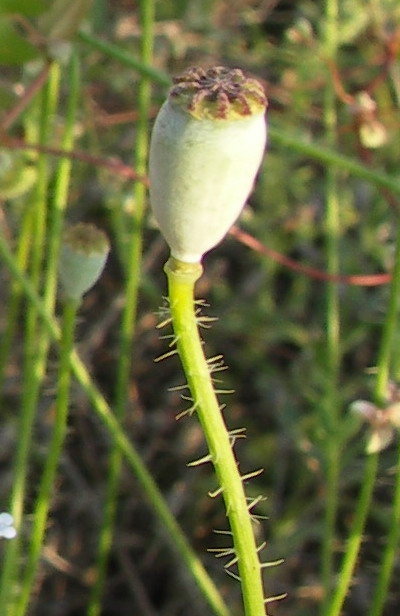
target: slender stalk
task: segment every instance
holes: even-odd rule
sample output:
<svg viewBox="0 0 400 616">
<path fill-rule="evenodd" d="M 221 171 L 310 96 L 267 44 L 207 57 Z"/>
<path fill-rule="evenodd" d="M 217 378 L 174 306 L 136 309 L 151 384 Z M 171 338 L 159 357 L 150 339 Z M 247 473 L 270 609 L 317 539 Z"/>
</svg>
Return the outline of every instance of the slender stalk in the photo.
<svg viewBox="0 0 400 616">
<path fill-rule="evenodd" d="M 12 616 L 24 616 L 27 611 L 43 543 L 51 500 L 51 495 L 67 429 L 67 422 L 71 374 L 70 357 L 73 347 L 76 316 L 79 303 L 73 300 L 69 300 L 65 304 L 60 344 L 60 358 L 57 383 L 57 396 L 55 406 L 55 422 L 52 436 L 48 448 L 45 466 L 40 483 L 33 516 L 34 522 L 30 540 L 29 553 L 25 569 L 25 573 L 16 608 Z"/>
<path fill-rule="evenodd" d="M 2 386 L 4 381 L 7 364 L 12 349 L 15 336 L 20 315 L 21 297 L 22 293 L 18 284 L 14 280 L 10 286 L 10 293 L 7 302 L 7 321 L 5 329 L 3 333 L 0 348 L 0 407 L 4 391 Z M 27 268 L 32 236 L 32 229 L 34 225 L 34 215 L 35 213 L 33 209 L 27 208 L 23 215 L 17 240 L 18 244 L 16 250 L 18 264 L 22 271 L 26 271 Z"/>
<path fill-rule="evenodd" d="M 354 514 L 354 518 L 338 578 L 338 583 L 333 594 L 325 616 L 339 616 L 344 602 L 351 585 L 353 573 L 361 545 L 366 520 L 371 502 L 378 466 L 378 454 L 371 454 L 367 460 L 360 494 Z M 400 228 L 397 232 L 394 267 L 388 309 L 383 331 L 377 365 L 377 378 L 375 388 L 375 401 L 379 406 L 384 401 L 388 384 L 391 358 L 397 325 L 400 297 Z"/>
<path fill-rule="evenodd" d="M 38 328 L 36 307 L 28 302 L 26 315 L 23 388 L 17 444 L 14 465 L 14 474 L 10 510 L 17 528 L 21 525 L 23 513 L 32 432 L 39 390 L 44 375 L 47 357 L 48 343 L 48 336 Z M 45 238 L 48 179 L 48 171 L 47 154 L 38 157 L 38 178 L 33 207 L 35 211 L 35 228 L 33 238 L 30 266 L 30 275 L 35 289 L 39 288 Z M 0 603 L 6 615 L 10 599 L 14 590 L 13 582 L 17 579 L 20 533 L 15 539 L 7 544 L 0 583 Z M 49 81 L 42 93 L 40 125 L 40 141 L 45 145 L 50 133 L 51 121 L 57 101 L 59 82 L 59 66 L 52 65 L 49 75 Z"/>
<path fill-rule="evenodd" d="M 62 445 L 64 439 L 66 415 L 68 404 L 68 390 L 69 376 L 65 356 L 71 351 L 74 325 L 74 314 L 76 307 L 67 303 L 64 316 L 64 325 L 61 343 L 60 370 L 58 382 L 59 386 L 58 397 L 56 404 L 56 421 L 53 435 L 49 448 L 35 506 L 33 518 L 34 522 L 30 539 L 29 554 L 15 615 L 23 616 L 26 612 L 39 559 L 51 497 L 51 490 Z M 45 266 L 45 280 L 44 301 L 52 312 L 56 290 L 59 244 L 64 211 L 67 203 L 71 166 L 71 160 L 64 158 L 59 161 L 56 171 L 52 204 L 51 224 L 48 230 L 47 255 Z M 66 117 L 66 123 L 62 143 L 62 148 L 68 151 L 72 148 L 74 140 L 74 130 L 79 88 L 79 69 L 77 57 L 73 54 L 67 75 L 70 86 Z M 65 349 L 65 345 L 70 348 Z"/>
<path fill-rule="evenodd" d="M 58 162 L 55 172 L 53 189 L 49 206 L 50 219 L 47 236 L 46 257 L 44 265 L 44 295 L 46 303 L 52 307 L 55 300 L 57 283 L 59 250 L 65 211 L 67 209 L 72 166 L 72 160 L 67 157 L 62 157 Z M 73 150 L 75 139 L 75 132 L 80 92 L 80 66 L 77 54 L 73 52 L 69 65 L 64 72 L 69 87 L 65 120 L 65 126 L 61 144 L 62 151 L 69 152 Z"/>
<path fill-rule="evenodd" d="M 184 370 L 193 401 L 193 408 L 196 412 L 203 429 L 208 446 L 210 457 L 216 473 L 230 523 L 235 553 L 238 560 L 239 575 L 241 582 L 245 616 L 266 616 L 261 569 L 243 484 L 233 451 L 231 439 L 223 418 L 213 385 L 209 366 L 205 357 L 201 340 L 199 335 L 194 296 L 194 286 L 202 271 L 201 265 L 183 263 L 171 258 L 167 263 L 165 269 L 168 281 L 170 308 L 177 348 Z"/>
<path fill-rule="evenodd" d="M 325 612 L 324 616 L 339 616 L 353 579 L 353 574 L 362 541 L 365 523 L 372 497 L 373 489 L 378 466 L 378 456 L 375 454 L 369 456 L 366 462 L 362 485 L 349 537 L 347 541 L 345 554 L 342 563 L 337 579 L 338 583 Z"/>
<path fill-rule="evenodd" d="M 380 616 L 383 612 L 385 602 L 397 555 L 398 547 L 400 540 L 400 447 L 398 447 L 398 462 L 391 515 L 388 534 L 386 538 L 385 545 L 374 592 L 368 616 Z M 394 347 L 393 342 L 393 336 L 395 332 L 395 322 L 398 322 L 399 304 L 398 295 L 400 291 L 400 249 L 397 245 L 395 257 L 395 267 L 393 277 L 393 283 L 387 322 L 390 318 L 393 329 L 386 332 L 382 342 L 380 362 L 384 367 L 379 371 L 376 386 L 376 402 L 380 404 L 384 400 L 389 376 L 389 358 Z M 396 364 L 398 364 L 398 353 Z M 400 244 L 400 238 L 397 243 Z"/>
<path fill-rule="evenodd" d="M 82 41 L 101 52 L 107 56 L 116 60 L 136 71 L 142 76 L 150 79 L 155 82 L 165 86 L 170 86 L 171 80 L 167 74 L 153 67 L 148 60 L 141 56 L 139 60 L 131 53 L 117 46 L 102 40 L 85 31 L 81 31 L 78 36 Z M 149 2 L 142 0 L 142 9 L 152 11 L 153 0 Z M 149 6 L 145 7 L 147 3 Z"/>
<path fill-rule="evenodd" d="M 334 166 L 347 172 L 355 176 L 370 182 L 376 186 L 389 189 L 396 195 L 400 195 L 400 184 L 396 177 L 387 175 L 374 169 L 367 167 L 356 160 L 347 157 L 330 148 L 307 142 L 302 138 L 294 136 L 292 133 L 286 133 L 269 122 L 268 134 L 271 145 L 278 144 L 319 162 L 321 165 Z"/>
<path fill-rule="evenodd" d="M 143 228 L 146 200 L 146 188 L 142 182 L 136 182 L 134 187 L 135 207 L 132 217 L 132 228 L 128 252 L 129 262 L 124 264 L 128 279 L 125 286 L 125 305 L 123 310 L 119 344 L 117 372 L 116 376 L 115 415 L 119 422 L 123 423 L 127 406 L 131 366 L 132 342 L 135 331 L 142 256 Z M 96 579 L 93 586 L 87 612 L 88 616 L 97 616 L 101 610 L 101 601 L 106 573 L 106 568 L 112 541 L 118 497 L 122 456 L 118 446 L 114 444 L 110 453 L 103 522 L 100 534 L 96 566 Z M 137 100 L 138 120 L 136 128 L 134 160 L 134 167 L 139 175 L 145 175 L 147 167 L 149 122 L 148 115 L 151 99 L 151 84 L 149 76 L 145 74 L 140 79 L 137 90 Z M 153 30 L 155 9 L 153 0 L 143 0 L 140 2 L 141 46 L 140 60 L 144 64 L 151 65 L 153 52 Z"/>
<path fill-rule="evenodd" d="M 326 599 L 329 595 L 332 583 L 333 556 L 336 516 L 338 504 L 338 484 L 340 468 L 337 438 L 338 414 L 339 405 L 338 396 L 338 380 L 340 360 L 340 335 L 339 294 L 338 285 L 333 282 L 327 282 L 326 287 L 326 368 L 327 372 L 325 398 L 322 405 L 325 412 L 325 419 L 326 440 L 324 444 L 325 456 L 325 515 L 322 545 L 322 579 Z M 330 275 L 336 276 L 339 270 L 339 236 L 340 232 L 339 215 L 339 201 L 337 191 L 337 170 L 332 167 L 327 167 L 325 179 L 326 209 L 325 217 L 327 268 Z M 335 62 L 337 49 L 338 0 L 325 0 L 325 52 L 331 61 Z M 325 86 L 324 121 L 326 138 L 330 146 L 334 148 L 336 141 L 337 118 L 336 109 L 336 97 L 333 84 L 328 80 Z M 323 613 L 323 602 L 321 608 Z"/>
</svg>

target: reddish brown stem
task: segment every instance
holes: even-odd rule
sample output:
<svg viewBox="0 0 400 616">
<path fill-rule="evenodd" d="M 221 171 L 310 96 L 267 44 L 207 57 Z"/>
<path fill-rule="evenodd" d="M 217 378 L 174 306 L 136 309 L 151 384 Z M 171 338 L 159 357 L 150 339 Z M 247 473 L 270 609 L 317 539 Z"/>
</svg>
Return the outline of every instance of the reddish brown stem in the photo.
<svg viewBox="0 0 400 616">
<path fill-rule="evenodd" d="M 39 144 L 33 144 L 27 143 L 21 139 L 6 136 L 2 136 L 2 145 L 14 149 L 30 150 L 45 153 L 59 157 L 64 157 L 85 162 L 98 167 L 103 167 L 125 179 L 130 179 L 141 182 L 148 186 L 148 177 L 137 174 L 134 169 L 127 165 L 117 158 L 103 158 L 91 155 L 86 152 L 73 150 L 74 151 L 68 151 L 48 146 L 43 146 Z"/>
<path fill-rule="evenodd" d="M 270 258 L 293 271 L 303 274 L 317 280 L 341 283 L 358 286 L 377 286 L 387 284 L 391 281 L 392 275 L 389 273 L 358 275 L 334 275 L 297 262 L 294 260 L 266 246 L 249 234 L 243 231 L 234 225 L 230 230 L 230 234 L 243 244 L 256 251 Z"/>
<path fill-rule="evenodd" d="M 38 91 L 39 91 L 46 81 L 48 76 L 51 64 L 47 63 L 33 82 L 28 86 L 15 106 L 6 113 L 0 123 L 0 134 L 6 132 L 18 118 Z"/>
</svg>

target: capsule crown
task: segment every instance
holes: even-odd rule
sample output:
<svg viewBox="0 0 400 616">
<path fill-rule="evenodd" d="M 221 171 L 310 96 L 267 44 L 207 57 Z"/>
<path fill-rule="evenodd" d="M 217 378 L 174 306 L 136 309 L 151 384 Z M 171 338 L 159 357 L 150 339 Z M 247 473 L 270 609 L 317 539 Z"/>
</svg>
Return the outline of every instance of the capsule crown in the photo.
<svg viewBox="0 0 400 616">
<path fill-rule="evenodd" d="M 173 79 L 174 84 L 169 93 L 169 100 L 174 104 L 198 119 L 232 120 L 239 119 L 264 111 L 267 105 L 267 101 L 263 87 L 256 79 L 246 77 L 240 68 L 231 69 L 221 66 L 206 69 L 195 67 L 189 68 L 182 74 Z"/>
</svg>

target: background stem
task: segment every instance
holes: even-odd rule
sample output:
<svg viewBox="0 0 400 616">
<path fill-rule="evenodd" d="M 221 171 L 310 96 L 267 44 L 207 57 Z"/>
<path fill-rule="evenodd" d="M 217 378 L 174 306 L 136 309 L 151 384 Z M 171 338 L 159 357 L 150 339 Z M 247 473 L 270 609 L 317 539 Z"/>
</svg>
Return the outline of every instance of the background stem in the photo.
<svg viewBox="0 0 400 616">
<path fill-rule="evenodd" d="M 351 529 L 345 552 L 338 576 L 338 583 L 333 594 L 326 611 L 326 616 L 339 616 L 343 605 L 350 588 L 357 559 L 362 541 L 366 521 L 372 498 L 373 490 L 378 468 L 378 454 L 370 454 L 367 459 L 359 498 L 357 504 Z M 397 233 L 393 275 L 391 286 L 388 309 L 383 329 L 377 365 L 377 376 L 375 388 L 375 400 L 378 405 L 385 400 L 389 377 L 391 357 L 393 348 L 393 343 L 397 329 L 397 324 L 400 296 L 400 229 Z"/>
<path fill-rule="evenodd" d="M 326 499 L 324 529 L 322 543 L 322 579 L 326 599 L 328 598 L 332 587 L 333 558 L 336 517 L 338 505 L 338 486 L 340 467 L 340 446 L 338 442 L 339 399 L 338 392 L 338 383 L 340 360 L 340 333 L 339 292 L 338 285 L 333 282 L 326 282 L 326 379 L 325 394 L 321 406 L 325 435 L 325 481 Z M 325 172 L 325 220 L 327 271 L 334 277 L 339 271 L 339 237 L 340 233 L 339 214 L 339 200 L 337 188 L 337 169 L 329 166 Z M 338 0 L 325 0 L 324 51 L 330 62 L 336 63 L 337 48 Z M 325 85 L 324 108 L 324 116 L 325 138 L 329 147 L 336 147 L 337 120 L 336 107 L 336 95 L 332 81 L 328 79 Z M 324 607 L 322 603 L 321 608 L 323 614 Z"/>
<path fill-rule="evenodd" d="M 130 229 L 128 248 L 121 256 L 125 258 L 123 265 L 126 276 L 125 293 L 125 304 L 123 309 L 119 340 L 118 359 L 116 374 L 115 401 L 114 410 L 116 418 L 122 423 L 127 412 L 129 385 L 131 371 L 133 339 L 136 325 L 138 296 L 142 261 L 143 228 L 146 202 L 146 187 L 141 181 L 134 184 L 134 210 L 128 222 Z M 114 444 L 110 452 L 108 463 L 108 473 L 105 498 L 103 521 L 99 538 L 96 568 L 96 579 L 93 585 L 87 612 L 88 616 L 97 616 L 101 610 L 101 597 L 103 592 L 108 558 L 111 548 L 117 506 L 122 460 L 122 454 L 118 447 Z M 137 90 L 137 104 L 138 120 L 136 125 L 134 155 L 133 165 L 139 175 L 144 177 L 146 173 L 149 135 L 149 125 L 148 110 L 150 106 L 151 82 L 148 74 L 144 72 L 140 78 Z M 141 27 L 141 43 L 140 62 L 150 65 L 152 61 L 153 46 L 154 0 L 142 0 L 139 4 L 139 15 Z"/>
</svg>

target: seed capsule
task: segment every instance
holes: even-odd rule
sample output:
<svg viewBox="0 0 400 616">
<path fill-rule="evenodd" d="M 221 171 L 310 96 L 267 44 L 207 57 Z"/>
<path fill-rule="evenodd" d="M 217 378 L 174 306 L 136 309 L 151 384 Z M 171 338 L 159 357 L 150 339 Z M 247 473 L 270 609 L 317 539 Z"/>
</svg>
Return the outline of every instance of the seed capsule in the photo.
<svg viewBox="0 0 400 616">
<path fill-rule="evenodd" d="M 170 248 L 172 256 L 180 261 L 192 263 L 200 262 L 204 254 L 220 242 L 239 215 L 253 186 L 254 180 L 262 159 L 266 141 L 266 125 L 264 116 L 267 102 L 263 88 L 257 80 L 245 77 L 241 70 L 218 67 L 207 69 L 191 68 L 174 80 L 174 84 L 156 119 L 151 140 L 149 166 L 150 188 L 150 200 L 155 217 Z"/>
<path fill-rule="evenodd" d="M 105 234 L 93 225 L 83 223 L 79 223 L 70 227 L 65 231 L 61 248 L 59 267 L 59 278 L 66 297 L 73 300 L 80 301 L 83 295 L 96 283 L 102 272 L 110 249 L 109 242 Z"/>
</svg>

